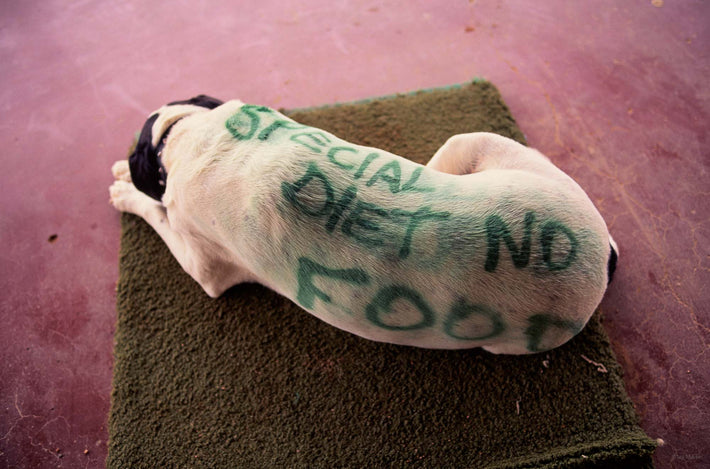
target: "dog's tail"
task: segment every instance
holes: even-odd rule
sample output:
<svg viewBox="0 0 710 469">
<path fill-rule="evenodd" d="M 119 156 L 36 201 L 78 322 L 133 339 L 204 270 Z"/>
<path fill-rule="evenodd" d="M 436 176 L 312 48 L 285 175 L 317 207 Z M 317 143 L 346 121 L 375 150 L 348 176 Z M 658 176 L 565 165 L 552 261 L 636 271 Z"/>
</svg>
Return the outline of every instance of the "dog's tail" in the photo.
<svg viewBox="0 0 710 469">
<path fill-rule="evenodd" d="M 607 268 L 608 272 L 608 284 L 610 284 L 613 278 L 619 256 L 618 247 L 614 240 L 610 235 L 609 239 L 610 243 L 610 252 L 608 260 Z"/>
</svg>

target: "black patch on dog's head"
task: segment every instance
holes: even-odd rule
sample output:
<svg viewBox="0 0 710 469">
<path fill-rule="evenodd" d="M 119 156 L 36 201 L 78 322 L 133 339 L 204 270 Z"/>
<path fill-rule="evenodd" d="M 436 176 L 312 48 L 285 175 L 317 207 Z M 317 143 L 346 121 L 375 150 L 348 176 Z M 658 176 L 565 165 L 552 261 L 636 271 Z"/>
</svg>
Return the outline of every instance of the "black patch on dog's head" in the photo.
<svg viewBox="0 0 710 469">
<path fill-rule="evenodd" d="M 157 146 L 152 146 L 153 136 L 153 126 L 160 115 L 156 113 L 148 118 L 141 131 L 135 150 L 129 157 L 129 165 L 132 181 L 136 188 L 156 200 L 161 201 L 165 190 L 167 179 L 167 174 L 160 160 L 160 154 L 165 141 L 175 122 L 167 128 L 161 137 Z M 167 105 L 193 105 L 203 107 L 211 110 L 224 103 L 220 100 L 204 95 L 200 95 L 188 100 L 171 102 Z"/>
<path fill-rule="evenodd" d="M 179 101 L 175 101 L 168 104 L 169 105 L 176 105 L 183 104 L 194 105 L 210 109 L 214 109 L 224 103 L 220 100 L 206 95 L 199 95 L 188 100 Z"/>
<path fill-rule="evenodd" d="M 156 200 L 161 201 L 165 188 L 166 177 L 158 156 L 157 150 L 152 144 L 152 128 L 159 115 L 157 113 L 150 116 L 144 125 L 134 151 L 129 157 L 129 164 L 132 182 L 138 190 L 145 193 Z"/>
<path fill-rule="evenodd" d="M 608 284 L 610 284 L 613 278 L 614 272 L 615 272 L 618 259 L 618 254 L 612 245 L 610 245 L 610 254 L 608 260 Z"/>
</svg>

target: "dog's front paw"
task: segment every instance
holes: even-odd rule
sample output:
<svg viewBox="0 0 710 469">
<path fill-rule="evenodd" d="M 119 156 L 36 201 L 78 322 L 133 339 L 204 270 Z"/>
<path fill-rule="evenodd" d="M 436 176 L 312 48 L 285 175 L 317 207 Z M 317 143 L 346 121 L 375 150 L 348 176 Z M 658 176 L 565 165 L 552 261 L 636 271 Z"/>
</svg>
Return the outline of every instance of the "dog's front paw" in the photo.
<svg viewBox="0 0 710 469">
<path fill-rule="evenodd" d="M 141 192 L 130 182 L 123 180 L 117 180 L 109 187 L 110 197 L 110 202 L 118 211 L 133 213 L 137 215 L 141 215 L 141 207 L 147 202 L 154 202 L 154 201 Z"/>
<path fill-rule="evenodd" d="M 116 180 L 126 181 L 127 182 L 131 182 L 131 178 L 129 164 L 127 160 L 119 160 L 114 163 L 111 169 L 113 175 Z"/>
</svg>

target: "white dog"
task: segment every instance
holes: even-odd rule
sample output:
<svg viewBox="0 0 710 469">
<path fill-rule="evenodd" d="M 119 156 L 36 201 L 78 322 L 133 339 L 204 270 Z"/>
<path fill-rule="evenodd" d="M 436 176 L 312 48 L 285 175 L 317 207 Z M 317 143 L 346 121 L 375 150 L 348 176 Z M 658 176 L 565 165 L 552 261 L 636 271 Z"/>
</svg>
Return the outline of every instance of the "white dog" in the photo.
<svg viewBox="0 0 710 469">
<path fill-rule="evenodd" d="M 236 283 L 258 282 L 280 293 L 331 325 L 372 340 L 430 348 L 483 348 L 494 353 L 523 354 L 547 350 L 565 343 L 582 329 L 601 300 L 616 263 L 616 249 L 601 216 L 581 187 L 540 153 L 504 137 L 484 132 L 452 136 L 424 166 L 387 152 L 348 143 L 327 132 L 299 124 L 272 109 L 231 101 L 225 103 L 203 96 L 166 105 L 150 116 L 142 131 L 134 155 L 112 167 L 116 180 L 110 188 L 111 202 L 119 210 L 140 215 L 157 231 L 183 268 L 214 298 Z"/>
</svg>

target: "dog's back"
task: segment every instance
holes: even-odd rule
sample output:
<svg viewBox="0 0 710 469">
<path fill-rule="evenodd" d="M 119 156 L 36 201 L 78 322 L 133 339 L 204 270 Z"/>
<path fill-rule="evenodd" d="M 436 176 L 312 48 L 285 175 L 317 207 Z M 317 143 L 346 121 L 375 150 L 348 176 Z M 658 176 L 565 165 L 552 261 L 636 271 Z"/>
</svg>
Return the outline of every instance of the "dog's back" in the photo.
<svg viewBox="0 0 710 469">
<path fill-rule="evenodd" d="M 370 339 L 431 348 L 464 348 L 479 346 L 508 353 L 527 353 L 551 348 L 564 342 L 580 331 L 601 299 L 607 282 L 608 236 L 604 222 L 582 190 L 569 178 L 554 179 L 527 170 L 491 169 L 460 176 L 441 173 L 380 150 L 350 144 L 326 132 L 296 124 L 274 124 L 286 118 L 270 110 L 251 110 L 258 120 L 242 114 L 237 135 L 252 134 L 235 147 L 240 155 L 201 171 L 202 186 L 217 190 L 203 196 L 212 199 L 218 226 L 224 219 L 223 236 L 231 236 L 233 251 L 253 253 L 246 262 L 255 276 L 329 323 Z M 227 194 L 233 187 L 234 200 Z"/>
<path fill-rule="evenodd" d="M 540 154 L 507 139 L 489 134 L 460 135 L 449 140 L 425 167 L 381 150 L 351 144 L 321 130 L 301 125 L 270 109 L 232 101 L 208 111 L 193 112 L 194 105 L 178 103 L 152 124 L 160 135 L 169 133 L 161 162 L 169 173 L 162 202 L 168 211 L 144 216 L 160 232 L 184 268 L 214 297 L 236 282 L 258 281 L 283 294 L 328 323 L 372 340 L 432 348 L 467 348 L 481 346 L 495 353 L 532 353 L 561 345 L 582 329 L 601 299 L 616 259 L 604 221 L 581 188 Z"/>
</svg>

